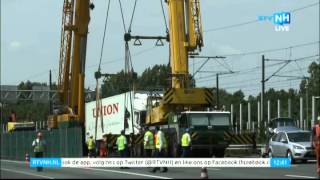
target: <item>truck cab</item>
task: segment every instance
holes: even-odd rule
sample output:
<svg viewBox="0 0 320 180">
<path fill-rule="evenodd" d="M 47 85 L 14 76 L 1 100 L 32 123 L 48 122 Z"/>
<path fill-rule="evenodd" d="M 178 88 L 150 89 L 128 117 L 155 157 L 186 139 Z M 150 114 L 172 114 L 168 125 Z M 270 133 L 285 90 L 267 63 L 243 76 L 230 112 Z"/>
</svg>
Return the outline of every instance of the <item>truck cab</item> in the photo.
<svg viewBox="0 0 320 180">
<path fill-rule="evenodd" d="M 178 139 L 177 140 L 180 148 L 181 141 L 181 137 L 185 131 L 186 128 L 189 128 L 192 141 L 192 147 L 193 155 L 202 155 L 206 157 L 211 157 L 214 155 L 221 158 L 224 154 L 224 150 L 228 147 L 228 142 L 224 138 L 224 133 L 231 130 L 230 112 L 226 111 L 184 111 L 178 115 L 168 124 L 175 125 Z"/>
</svg>

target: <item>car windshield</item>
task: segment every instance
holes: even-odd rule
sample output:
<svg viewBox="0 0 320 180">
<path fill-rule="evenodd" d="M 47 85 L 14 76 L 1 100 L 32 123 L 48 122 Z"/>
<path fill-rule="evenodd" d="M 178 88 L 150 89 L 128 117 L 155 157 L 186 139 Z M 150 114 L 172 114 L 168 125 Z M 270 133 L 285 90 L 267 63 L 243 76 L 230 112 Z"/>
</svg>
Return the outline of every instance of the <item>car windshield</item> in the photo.
<svg viewBox="0 0 320 180">
<path fill-rule="evenodd" d="M 207 114 L 191 114 L 189 115 L 190 121 L 190 125 L 197 126 L 208 126 L 209 124 L 209 120 Z"/>
<path fill-rule="evenodd" d="M 294 142 L 307 142 L 311 141 L 311 133 L 309 132 L 296 132 L 294 133 L 287 133 L 289 140 L 289 141 Z"/>
<path fill-rule="evenodd" d="M 190 125 L 197 126 L 210 126 L 208 125 L 217 126 L 228 126 L 229 124 L 229 114 L 217 113 L 207 113 L 209 114 L 204 113 L 198 114 L 189 114 L 189 119 Z"/>
<path fill-rule="evenodd" d="M 210 114 L 209 118 L 210 122 L 210 125 L 219 126 L 228 126 L 229 124 L 229 114 L 226 114 L 223 113 L 219 114 Z"/>
</svg>

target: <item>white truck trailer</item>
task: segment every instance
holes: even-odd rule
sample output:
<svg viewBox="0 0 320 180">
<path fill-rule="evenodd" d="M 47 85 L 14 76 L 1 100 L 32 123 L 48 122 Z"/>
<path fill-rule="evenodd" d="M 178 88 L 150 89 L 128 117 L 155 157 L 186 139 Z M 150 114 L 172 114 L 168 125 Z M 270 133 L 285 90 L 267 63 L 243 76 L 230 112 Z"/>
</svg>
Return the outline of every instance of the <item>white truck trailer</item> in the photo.
<svg viewBox="0 0 320 180">
<path fill-rule="evenodd" d="M 147 99 L 148 93 L 146 92 L 136 92 L 133 91 L 101 99 L 101 104 L 100 108 L 96 106 L 96 101 L 89 102 L 85 104 L 86 114 L 85 126 L 86 134 L 86 139 L 91 135 L 95 138 L 96 133 L 97 135 L 96 140 L 101 140 L 103 135 L 106 134 L 119 135 L 123 129 L 125 130 L 125 134 L 128 135 L 132 133 L 136 135 L 140 132 L 141 128 L 141 124 L 144 124 L 146 112 Z M 96 130 L 96 118 L 97 120 L 97 133 Z M 127 118 L 125 118 L 126 114 L 127 110 Z"/>
</svg>

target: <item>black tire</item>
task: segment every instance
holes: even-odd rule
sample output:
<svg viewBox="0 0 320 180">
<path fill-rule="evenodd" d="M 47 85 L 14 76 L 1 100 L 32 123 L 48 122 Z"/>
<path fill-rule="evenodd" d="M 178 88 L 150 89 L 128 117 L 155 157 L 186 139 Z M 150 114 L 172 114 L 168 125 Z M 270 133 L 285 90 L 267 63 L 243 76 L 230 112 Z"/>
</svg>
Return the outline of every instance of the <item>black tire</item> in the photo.
<svg viewBox="0 0 320 180">
<path fill-rule="evenodd" d="M 224 149 L 217 149 L 217 153 L 216 151 L 215 156 L 219 158 L 224 157 Z"/>
<path fill-rule="evenodd" d="M 290 150 L 288 150 L 287 153 L 286 157 L 290 159 L 291 159 L 291 164 L 294 164 L 295 162 L 295 161 L 292 154 Z"/>
<path fill-rule="evenodd" d="M 268 155 L 267 153 L 268 158 L 272 158 L 273 156 L 272 152 L 269 148 Z"/>
</svg>

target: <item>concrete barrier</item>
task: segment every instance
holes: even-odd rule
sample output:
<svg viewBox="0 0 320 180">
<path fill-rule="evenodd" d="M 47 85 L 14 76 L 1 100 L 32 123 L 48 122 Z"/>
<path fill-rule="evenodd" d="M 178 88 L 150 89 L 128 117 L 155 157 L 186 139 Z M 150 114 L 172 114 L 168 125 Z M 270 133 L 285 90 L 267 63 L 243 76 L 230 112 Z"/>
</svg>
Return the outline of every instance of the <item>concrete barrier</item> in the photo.
<svg viewBox="0 0 320 180">
<path fill-rule="evenodd" d="M 252 144 L 244 144 L 240 145 L 236 144 L 231 144 L 227 149 L 226 147 L 225 153 L 225 157 L 253 157 L 251 156 L 258 157 L 262 157 L 262 156 L 264 153 L 265 149 L 265 145 L 259 144 L 254 149 Z"/>
</svg>

